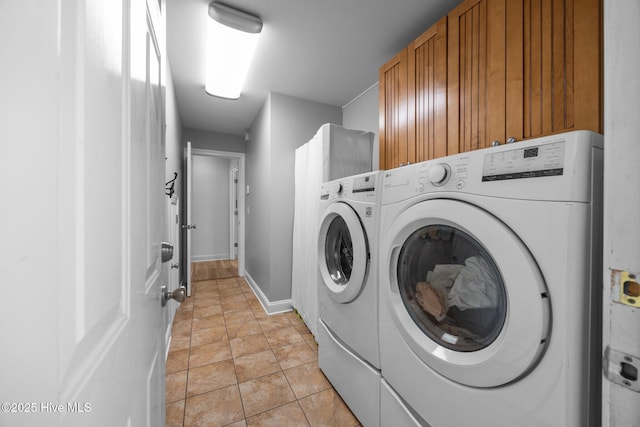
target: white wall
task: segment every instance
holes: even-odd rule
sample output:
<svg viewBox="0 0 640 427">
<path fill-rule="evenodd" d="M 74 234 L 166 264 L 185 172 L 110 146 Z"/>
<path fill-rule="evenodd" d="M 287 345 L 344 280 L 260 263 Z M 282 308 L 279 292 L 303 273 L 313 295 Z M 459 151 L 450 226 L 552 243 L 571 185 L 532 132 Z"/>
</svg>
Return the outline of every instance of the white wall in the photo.
<svg viewBox="0 0 640 427">
<path fill-rule="evenodd" d="M 166 139 L 166 182 L 173 178 L 175 172 L 179 173 L 178 178 L 174 186 L 174 190 L 179 198 L 181 191 L 181 185 L 182 177 L 181 168 L 183 153 L 182 142 L 182 126 L 181 119 L 177 104 L 172 76 L 168 61 L 166 61 L 166 69 L 167 73 L 166 78 L 165 101 Z"/>
<path fill-rule="evenodd" d="M 200 261 L 229 259 L 230 220 L 229 215 L 229 175 L 230 159 L 208 156 L 193 156 L 192 223 L 198 227 L 192 232 L 192 261 Z"/>
<path fill-rule="evenodd" d="M 342 116 L 341 111 L 338 107 L 275 93 L 272 96 L 272 138 L 271 151 L 273 196 L 270 201 L 273 214 L 271 219 L 272 231 L 271 252 L 272 261 L 271 282 L 274 285 L 269 295 L 276 300 L 287 299 L 291 298 L 291 272 L 293 237 L 294 188 L 295 150 L 310 140 L 324 123 L 330 123 L 341 124 Z"/>
<path fill-rule="evenodd" d="M 379 170 L 379 141 L 378 137 L 379 129 L 379 85 L 376 83 L 364 92 L 343 107 L 343 126 L 346 128 L 373 132 L 375 135 L 373 149 L 373 170 Z"/>
<path fill-rule="evenodd" d="M 247 230 L 246 239 L 247 273 L 256 283 L 269 301 L 273 302 L 287 300 L 291 298 L 291 271 L 293 230 L 295 149 L 302 145 L 312 138 L 322 124 L 327 123 L 342 124 L 342 116 L 340 107 L 315 102 L 276 93 L 271 93 L 250 129 L 250 139 L 246 146 L 247 158 L 247 184 L 250 188 L 250 193 L 247 197 Z"/>
<path fill-rule="evenodd" d="M 270 243 L 270 219 L 271 213 L 268 201 L 269 199 L 271 162 L 270 158 L 271 142 L 271 94 L 266 100 L 251 127 L 249 140 L 246 145 L 246 186 L 251 190 L 246 195 L 245 205 L 246 223 L 246 272 L 249 278 L 261 286 L 267 286 L 270 282 L 270 261 L 269 257 Z"/>
<path fill-rule="evenodd" d="M 183 128 L 183 141 L 191 141 L 193 149 L 203 149 L 230 152 L 236 152 L 241 153 L 245 152 L 245 143 L 243 135 L 239 135 L 188 128 Z"/>
</svg>

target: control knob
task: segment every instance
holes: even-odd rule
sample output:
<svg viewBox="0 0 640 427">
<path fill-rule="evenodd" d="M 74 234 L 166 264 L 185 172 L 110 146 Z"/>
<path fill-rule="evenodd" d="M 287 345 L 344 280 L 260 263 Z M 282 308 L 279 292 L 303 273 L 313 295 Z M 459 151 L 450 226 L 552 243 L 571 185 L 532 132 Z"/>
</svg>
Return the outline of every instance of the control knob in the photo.
<svg viewBox="0 0 640 427">
<path fill-rule="evenodd" d="M 433 185 L 438 186 L 444 185 L 449 179 L 450 171 L 449 166 L 445 164 L 436 164 L 430 167 L 428 172 L 428 176 L 429 180 Z"/>
</svg>

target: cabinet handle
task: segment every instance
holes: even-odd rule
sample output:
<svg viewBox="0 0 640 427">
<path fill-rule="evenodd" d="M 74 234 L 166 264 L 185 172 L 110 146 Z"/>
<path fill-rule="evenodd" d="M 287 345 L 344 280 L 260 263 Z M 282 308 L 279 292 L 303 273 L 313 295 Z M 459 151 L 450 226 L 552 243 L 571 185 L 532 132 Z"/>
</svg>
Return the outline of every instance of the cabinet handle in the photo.
<svg viewBox="0 0 640 427">
<path fill-rule="evenodd" d="M 494 140 L 491 142 L 491 146 L 494 147 L 495 147 L 500 145 L 500 141 L 498 140 Z"/>
<path fill-rule="evenodd" d="M 516 138 L 512 136 L 513 137 L 509 137 L 506 141 L 507 144 L 515 143 L 517 140 Z"/>
</svg>

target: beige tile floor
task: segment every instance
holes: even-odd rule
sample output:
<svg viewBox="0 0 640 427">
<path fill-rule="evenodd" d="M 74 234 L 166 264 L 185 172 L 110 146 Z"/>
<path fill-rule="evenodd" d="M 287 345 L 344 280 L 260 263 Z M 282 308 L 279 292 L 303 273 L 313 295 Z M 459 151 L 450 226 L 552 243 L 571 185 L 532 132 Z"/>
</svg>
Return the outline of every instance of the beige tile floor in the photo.
<svg viewBox="0 0 640 427">
<path fill-rule="evenodd" d="M 317 364 L 317 344 L 302 320 L 293 312 L 271 315 L 267 315 L 244 279 L 240 277 L 219 278 L 228 274 L 207 266 L 209 272 L 199 277 L 218 277 L 194 281 L 192 295 L 178 308 L 172 329 L 172 340 L 168 359 L 166 380 L 167 426 L 233 426 L 337 426 L 342 427 L 361 426 L 322 373 Z"/>
</svg>

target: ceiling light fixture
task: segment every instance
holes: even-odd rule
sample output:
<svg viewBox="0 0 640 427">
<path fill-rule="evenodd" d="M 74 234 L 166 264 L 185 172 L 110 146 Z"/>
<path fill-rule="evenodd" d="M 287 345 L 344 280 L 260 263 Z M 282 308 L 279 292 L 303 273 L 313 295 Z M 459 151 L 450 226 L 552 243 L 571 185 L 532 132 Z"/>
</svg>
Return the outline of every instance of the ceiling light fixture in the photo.
<svg viewBox="0 0 640 427">
<path fill-rule="evenodd" d="M 262 22 L 260 18 L 218 2 L 212 2 L 209 6 L 209 14 L 210 18 L 208 28 L 207 74 L 205 86 L 206 92 L 214 96 L 230 99 L 238 99 L 240 95 L 257 42 L 262 29 Z"/>
</svg>

